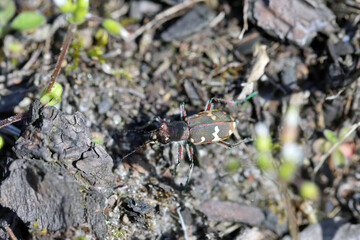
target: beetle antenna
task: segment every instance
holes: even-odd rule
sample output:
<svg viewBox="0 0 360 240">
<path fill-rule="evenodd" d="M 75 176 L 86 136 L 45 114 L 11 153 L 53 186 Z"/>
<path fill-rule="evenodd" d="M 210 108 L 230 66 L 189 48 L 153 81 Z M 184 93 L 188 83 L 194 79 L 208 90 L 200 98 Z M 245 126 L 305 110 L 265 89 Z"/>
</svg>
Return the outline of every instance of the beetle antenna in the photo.
<svg viewBox="0 0 360 240">
<path fill-rule="evenodd" d="M 241 103 L 247 101 L 253 97 L 254 96 L 258 94 L 258 91 L 255 91 L 249 95 L 244 99 L 243 99 L 235 102 L 237 103 Z"/>
<path fill-rule="evenodd" d="M 126 133 L 130 132 L 139 133 L 147 134 L 155 132 L 153 131 L 155 130 L 147 131 L 143 130 L 139 130 L 135 129 L 136 130 L 121 130 L 121 132 L 125 132 Z"/>
<path fill-rule="evenodd" d="M 146 142 L 136 148 L 132 151 L 124 156 L 124 157 L 121 158 L 119 162 L 121 162 L 128 157 L 134 153 L 144 148 L 147 144 L 152 143 L 154 143 L 154 140 L 150 139 L 149 139 L 145 141 Z M 148 131 L 145 133 L 155 133 L 159 130 L 157 128 L 156 130 Z"/>
<path fill-rule="evenodd" d="M 148 144 L 152 142 L 151 140 L 147 140 L 145 143 L 139 146 L 129 153 L 125 155 L 125 156 L 121 158 L 119 162 L 121 162 L 125 159 L 129 157 L 129 156 L 142 149 Z"/>
<path fill-rule="evenodd" d="M 244 99 L 238 101 L 228 100 L 217 98 L 211 98 L 208 102 L 208 103 L 205 108 L 205 110 L 210 110 L 212 107 L 212 103 L 215 102 L 213 101 L 222 103 L 237 104 L 242 103 L 247 101 L 253 97 L 254 96 L 258 94 L 258 91 L 256 91 L 254 92 L 249 95 Z"/>
</svg>

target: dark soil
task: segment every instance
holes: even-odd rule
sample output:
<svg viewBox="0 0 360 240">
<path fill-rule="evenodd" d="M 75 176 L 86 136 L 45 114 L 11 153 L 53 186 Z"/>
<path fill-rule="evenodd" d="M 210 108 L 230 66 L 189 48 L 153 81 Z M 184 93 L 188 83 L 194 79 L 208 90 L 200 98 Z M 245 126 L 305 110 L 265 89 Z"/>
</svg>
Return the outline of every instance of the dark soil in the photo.
<svg viewBox="0 0 360 240">
<path fill-rule="evenodd" d="M 42 12 L 46 22 L 32 31 L 9 31 L 0 36 L 0 120 L 29 110 L 26 119 L 0 130 L 6 144 L 0 151 L 0 239 L 262 239 L 360 239 L 359 225 L 360 207 L 359 143 L 360 53 L 360 3 L 354 0 L 344 1 L 291 0 L 201 1 L 190 5 L 177 0 L 147 1 L 124 0 L 90 1 L 91 18 L 78 26 L 57 80 L 64 87 L 61 102 L 55 107 L 42 107 L 38 100 L 54 69 L 69 23 L 51 0 L 15 1 L 17 13 L 27 10 Z M 255 92 L 259 93 L 248 100 L 237 104 L 215 103 L 213 108 L 226 112 L 237 122 L 235 132 L 226 142 L 239 145 L 230 149 L 216 143 L 195 145 L 190 143 L 190 150 L 194 152 L 194 170 L 186 188 L 190 162 L 186 149 L 176 174 L 173 170 L 178 160 L 178 145 L 175 141 L 168 144 L 149 143 L 152 132 L 160 127 L 159 117 L 169 122 L 180 120 L 180 106 L 183 102 L 188 116 L 201 112 L 210 98 L 238 101 Z M 106 16 L 122 23 L 130 36 L 110 35 L 102 46 L 96 37 Z M 268 130 L 273 145 L 266 152 L 272 161 L 270 171 L 259 164 L 262 154 L 257 130 L 260 122 Z M 289 178 L 285 180 L 278 175 L 286 161 L 286 150 L 296 162 Z M 318 194 L 309 199 L 301 193 L 301 187 L 307 180 L 318 187 Z M 20 51 L 13 51 L 11 46 L 15 43 L 22 47 Z M 288 113 L 294 109 L 296 114 L 292 119 Z M 102 52 L 94 56 L 95 49 Z"/>
</svg>

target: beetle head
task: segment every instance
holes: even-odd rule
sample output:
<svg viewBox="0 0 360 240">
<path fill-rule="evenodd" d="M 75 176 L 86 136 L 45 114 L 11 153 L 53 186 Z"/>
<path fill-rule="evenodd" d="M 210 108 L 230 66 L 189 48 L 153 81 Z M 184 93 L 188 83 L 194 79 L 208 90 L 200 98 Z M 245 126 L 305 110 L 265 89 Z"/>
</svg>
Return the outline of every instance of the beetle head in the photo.
<svg viewBox="0 0 360 240">
<path fill-rule="evenodd" d="M 155 131 L 153 133 L 151 136 L 151 139 L 156 142 L 163 143 L 161 144 L 166 144 L 170 142 L 170 136 L 168 126 L 168 122 L 160 118 L 156 119 L 161 123 L 160 127 Z"/>
</svg>

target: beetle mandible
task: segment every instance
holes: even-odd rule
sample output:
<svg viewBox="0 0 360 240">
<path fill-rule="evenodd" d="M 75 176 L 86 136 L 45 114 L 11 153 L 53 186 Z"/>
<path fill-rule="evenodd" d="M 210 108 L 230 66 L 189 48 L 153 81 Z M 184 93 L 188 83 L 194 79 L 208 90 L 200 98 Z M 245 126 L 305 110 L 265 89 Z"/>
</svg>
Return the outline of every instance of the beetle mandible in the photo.
<svg viewBox="0 0 360 240">
<path fill-rule="evenodd" d="M 225 112 L 213 109 L 213 102 L 221 102 L 235 104 L 246 101 L 258 93 L 257 90 L 243 100 L 237 101 L 232 101 L 216 98 L 211 98 L 207 103 L 204 110 L 194 115 L 187 116 L 183 102 L 180 106 L 180 121 L 167 122 L 159 117 L 155 118 L 160 122 L 160 126 L 157 130 L 151 131 L 150 139 L 133 151 L 129 153 L 120 160 L 122 160 L 126 158 L 149 143 L 154 143 L 167 144 L 171 142 L 174 143 L 178 143 L 178 160 L 174 170 L 176 175 L 176 167 L 180 164 L 183 156 L 183 148 L 185 147 L 190 161 L 190 165 L 188 177 L 185 184 L 185 188 L 187 186 L 192 174 L 194 163 L 193 153 L 190 144 L 198 145 L 199 144 L 218 143 L 230 148 L 245 142 L 243 141 L 234 144 L 230 144 L 224 141 L 234 133 L 236 125 L 235 120 L 230 115 Z"/>
</svg>

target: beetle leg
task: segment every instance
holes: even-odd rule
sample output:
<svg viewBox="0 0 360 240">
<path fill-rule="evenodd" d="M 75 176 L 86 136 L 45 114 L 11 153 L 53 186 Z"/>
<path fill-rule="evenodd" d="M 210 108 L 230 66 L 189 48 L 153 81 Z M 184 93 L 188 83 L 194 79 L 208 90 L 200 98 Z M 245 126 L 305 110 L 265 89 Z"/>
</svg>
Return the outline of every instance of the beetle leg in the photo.
<svg viewBox="0 0 360 240">
<path fill-rule="evenodd" d="M 205 104 L 205 108 L 204 111 L 212 110 L 213 109 L 213 105 L 212 101 L 213 103 L 213 99 L 212 97 L 209 101 L 208 99 L 206 106 Z"/>
<path fill-rule="evenodd" d="M 180 106 L 180 113 L 181 121 L 182 121 L 185 119 L 183 118 L 187 116 L 186 113 L 184 105 L 186 104 L 182 103 Z"/>
<path fill-rule="evenodd" d="M 188 177 L 185 184 L 184 191 L 187 189 L 187 186 L 191 177 L 194 166 L 194 163 L 193 154 L 190 146 L 187 142 L 186 144 L 186 148 L 187 152 L 190 162 L 190 166 L 189 170 Z"/>
<path fill-rule="evenodd" d="M 247 138 L 243 139 L 243 140 L 233 144 L 228 143 L 224 141 L 222 141 L 216 142 L 219 144 L 226 147 L 226 148 L 230 149 L 244 143 L 247 143 L 253 141 L 251 138 Z"/>
<path fill-rule="evenodd" d="M 180 163 L 182 159 L 183 149 L 181 144 L 179 144 L 178 147 L 178 160 L 174 168 L 174 173 L 175 177 L 177 173 L 177 168 Z"/>
</svg>

